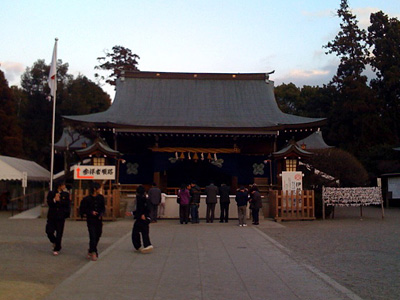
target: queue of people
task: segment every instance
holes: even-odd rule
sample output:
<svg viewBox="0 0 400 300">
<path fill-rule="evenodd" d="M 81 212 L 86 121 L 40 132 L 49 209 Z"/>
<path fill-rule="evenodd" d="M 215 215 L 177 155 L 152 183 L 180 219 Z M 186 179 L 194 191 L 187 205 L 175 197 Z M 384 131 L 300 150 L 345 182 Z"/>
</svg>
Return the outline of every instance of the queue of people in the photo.
<svg viewBox="0 0 400 300">
<path fill-rule="evenodd" d="M 183 183 L 177 194 L 177 202 L 179 205 L 179 218 L 180 224 L 187 224 L 191 221 L 192 224 L 199 223 L 199 211 L 201 191 L 200 187 L 195 182 L 187 185 Z M 247 226 L 246 220 L 248 203 L 251 211 L 253 225 L 259 225 L 259 211 L 262 207 L 262 198 L 256 183 L 248 189 L 242 186 L 236 191 L 235 200 L 237 205 L 239 226 L 243 227 Z M 219 187 L 215 186 L 213 182 L 209 185 L 205 187 L 206 205 L 206 223 L 213 223 L 215 218 L 215 209 L 219 195 L 220 212 L 219 223 L 228 223 L 229 219 L 230 191 L 230 187 L 224 183 Z"/>
</svg>

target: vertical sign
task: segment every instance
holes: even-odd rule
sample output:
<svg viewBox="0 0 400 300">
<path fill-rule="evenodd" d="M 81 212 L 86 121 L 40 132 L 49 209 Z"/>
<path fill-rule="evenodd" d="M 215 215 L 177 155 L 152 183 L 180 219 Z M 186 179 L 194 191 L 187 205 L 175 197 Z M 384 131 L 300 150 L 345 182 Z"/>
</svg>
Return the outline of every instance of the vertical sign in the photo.
<svg viewBox="0 0 400 300">
<path fill-rule="evenodd" d="M 302 172 L 297 171 L 295 172 L 282 172 L 282 190 L 290 192 L 292 191 L 294 192 L 303 190 L 302 189 L 302 180 L 303 176 Z"/>
<path fill-rule="evenodd" d="M 27 172 L 22 172 L 22 187 L 25 188 L 27 187 Z"/>
</svg>

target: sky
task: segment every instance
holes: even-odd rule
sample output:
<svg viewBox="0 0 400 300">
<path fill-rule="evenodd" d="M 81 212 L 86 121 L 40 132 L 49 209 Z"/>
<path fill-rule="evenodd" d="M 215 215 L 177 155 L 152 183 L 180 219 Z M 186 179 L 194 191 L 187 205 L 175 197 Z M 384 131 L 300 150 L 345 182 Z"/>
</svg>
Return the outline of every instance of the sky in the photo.
<svg viewBox="0 0 400 300">
<path fill-rule="evenodd" d="M 270 78 L 276 85 L 293 82 L 297 86 L 309 85 L 314 86 L 328 83 L 336 71 L 339 60 L 332 54 L 326 56 L 323 46 L 334 39 L 340 28 L 340 20 L 335 13 L 340 5 L 340 0 L 288 0 L 282 1 L 260 0 L 108 0 L 53 0 L 0 0 L 0 68 L 4 73 L 10 85 L 19 85 L 22 73 L 38 59 L 43 59 L 50 65 L 55 39 L 58 38 L 58 58 L 69 65 L 69 73 L 75 76 L 81 74 L 94 81 L 95 67 L 98 63 L 97 58 L 116 45 L 128 48 L 140 57 L 138 66 L 141 71 L 214 73 L 263 73 L 276 70 Z M 368 28 L 370 14 L 381 10 L 390 17 L 400 18 L 400 0 L 348 0 L 349 5 L 361 28 Z M 113 88 L 106 83 L 102 88 L 114 98 Z"/>
</svg>

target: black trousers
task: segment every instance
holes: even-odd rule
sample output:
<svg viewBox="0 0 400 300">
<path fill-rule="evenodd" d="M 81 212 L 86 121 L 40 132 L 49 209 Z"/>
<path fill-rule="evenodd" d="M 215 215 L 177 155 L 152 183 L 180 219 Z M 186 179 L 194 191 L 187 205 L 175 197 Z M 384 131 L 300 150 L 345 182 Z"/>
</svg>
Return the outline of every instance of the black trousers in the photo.
<svg viewBox="0 0 400 300">
<path fill-rule="evenodd" d="M 149 225 L 148 221 L 142 220 L 140 219 L 135 221 L 132 231 L 132 241 L 133 245 L 136 250 L 140 248 L 142 244 L 141 240 L 141 236 L 142 236 L 143 242 L 143 246 L 146 247 L 150 245 L 151 245 L 151 243 L 149 237 Z"/>
<path fill-rule="evenodd" d="M 184 204 L 179 206 L 179 212 L 180 222 L 181 224 L 186 223 L 188 223 L 189 219 L 189 204 Z"/>
<path fill-rule="evenodd" d="M 259 210 L 261 209 L 257 208 L 253 208 L 252 211 L 253 224 L 254 223 L 259 223 Z"/>
<path fill-rule="evenodd" d="M 96 252 L 94 253 L 98 254 L 97 246 L 99 242 L 100 238 L 102 234 L 102 228 L 103 224 L 101 219 L 87 219 L 87 224 L 89 235 L 89 248 L 88 252 L 91 253 Z"/>
<path fill-rule="evenodd" d="M 228 222 L 229 216 L 229 204 L 231 203 L 220 203 L 220 221 L 223 221 Z"/>
<path fill-rule="evenodd" d="M 157 205 L 150 203 L 149 207 L 150 211 L 150 217 L 152 221 L 156 221 L 157 219 L 158 207 L 158 203 Z"/>
<path fill-rule="evenodd" d="M 207 203 L 206 217 L 206 221 L 209 222 L 213 222 L 214 218 L 215 210 L 216 203 L 209 203 L 208 205 Z"/>
<path fill-rule="evenodd" d="M 62 238 L 64 229 L 65 219 L 57 219 L 49 218 L 51 219 L 47 219 L 46 230 L 45 228 L 47 236 L 51 243 L 55 244 L 53 251 L 60 251 L 62 247 L 61 246 Z"/>
</svg>

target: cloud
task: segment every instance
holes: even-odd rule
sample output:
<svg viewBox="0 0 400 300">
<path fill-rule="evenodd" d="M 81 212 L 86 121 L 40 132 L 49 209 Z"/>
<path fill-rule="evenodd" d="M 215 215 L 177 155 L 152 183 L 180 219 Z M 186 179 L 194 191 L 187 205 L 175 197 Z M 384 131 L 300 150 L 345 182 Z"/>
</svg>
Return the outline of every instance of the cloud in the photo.
<svg viewBox="0 0 400 300">
<path fill-rule="evenodd" d="M 350 10 L 353 15 L 355 15 L 358 22 L 359 27 L 363 29 L 367 29 L 370 25 L 370 15 L 377 12 L 383 10 L 376 7 L 360 7 L 354 8 L 350 7 Z M 337 8 L 331 10 L 309 11 L 302 11 L 303 16 L 314 19 L 318 18 L 337 17 Z M 399 14 L 391 14 L 393 13 L 382 11 L 386 14 L 391 18 L 399 18 L 400 16 Z"/>
<path fill-rule="evenodd" d="M 296 69 L 291 70 L 283 76 L 279 77 L 274 80 L 277 85 L 284 83 L 288 83 L 293 82 L 296 86 L 301 87 L 305 85 L 314 86 L 321 86 L 328 83 L 333 77 L 336 72 L 338 64 L 337 60 L 330 60 L 326 65 L 321 68 L 311 69 L 306 70 Z"/>
<path fill-rule="evenodd" d="M 302 14 L 307 17 L 312 18 L 323 18 L 335 16 L 336 12 L 336 10 L 321 10 L 319 11 L 302 11 Z"/>
<path fill-rule="evenodd" d="M 4 72 L 5 76 L 9 83 L 9 85 L 18 85 L 20 82 L 20 77 L 25 70 L 25 66 L 22 63 L 5 61 L 6 62 L 0 62 L 0 67 Z"/>
<path fill-rule="evenodd" d="M 371 13 L 374 13 L 379 11 L 382 10 L 377 8 L 371 7 L 360 7 L 362 8 L 358 8 L 352 9 L 352 12 L 356 17 L 359 22 L 358 24 L 360 28 L 365 29 L 366 29 L 371 25 L 370 22 L 370 17 Z"/>
<path fill-rule="evenodd" d="M 373 13 L 380 12 L 378 11 L 383 11 L 383 13 L 388 15 L 389 18 L 399 18 L 400 15 L 396 14 L 391 14 L 390 12 L 386 12 L 379 8 L 375 7 L 361 7 L 357 8 L 351 9 L 352 12 L 356 17 L 359 23 L 358 24 L 360 28 L 365 29 L 366 29 L 371 25 L 370 20 L 370 15 Z"/>
</svg>

